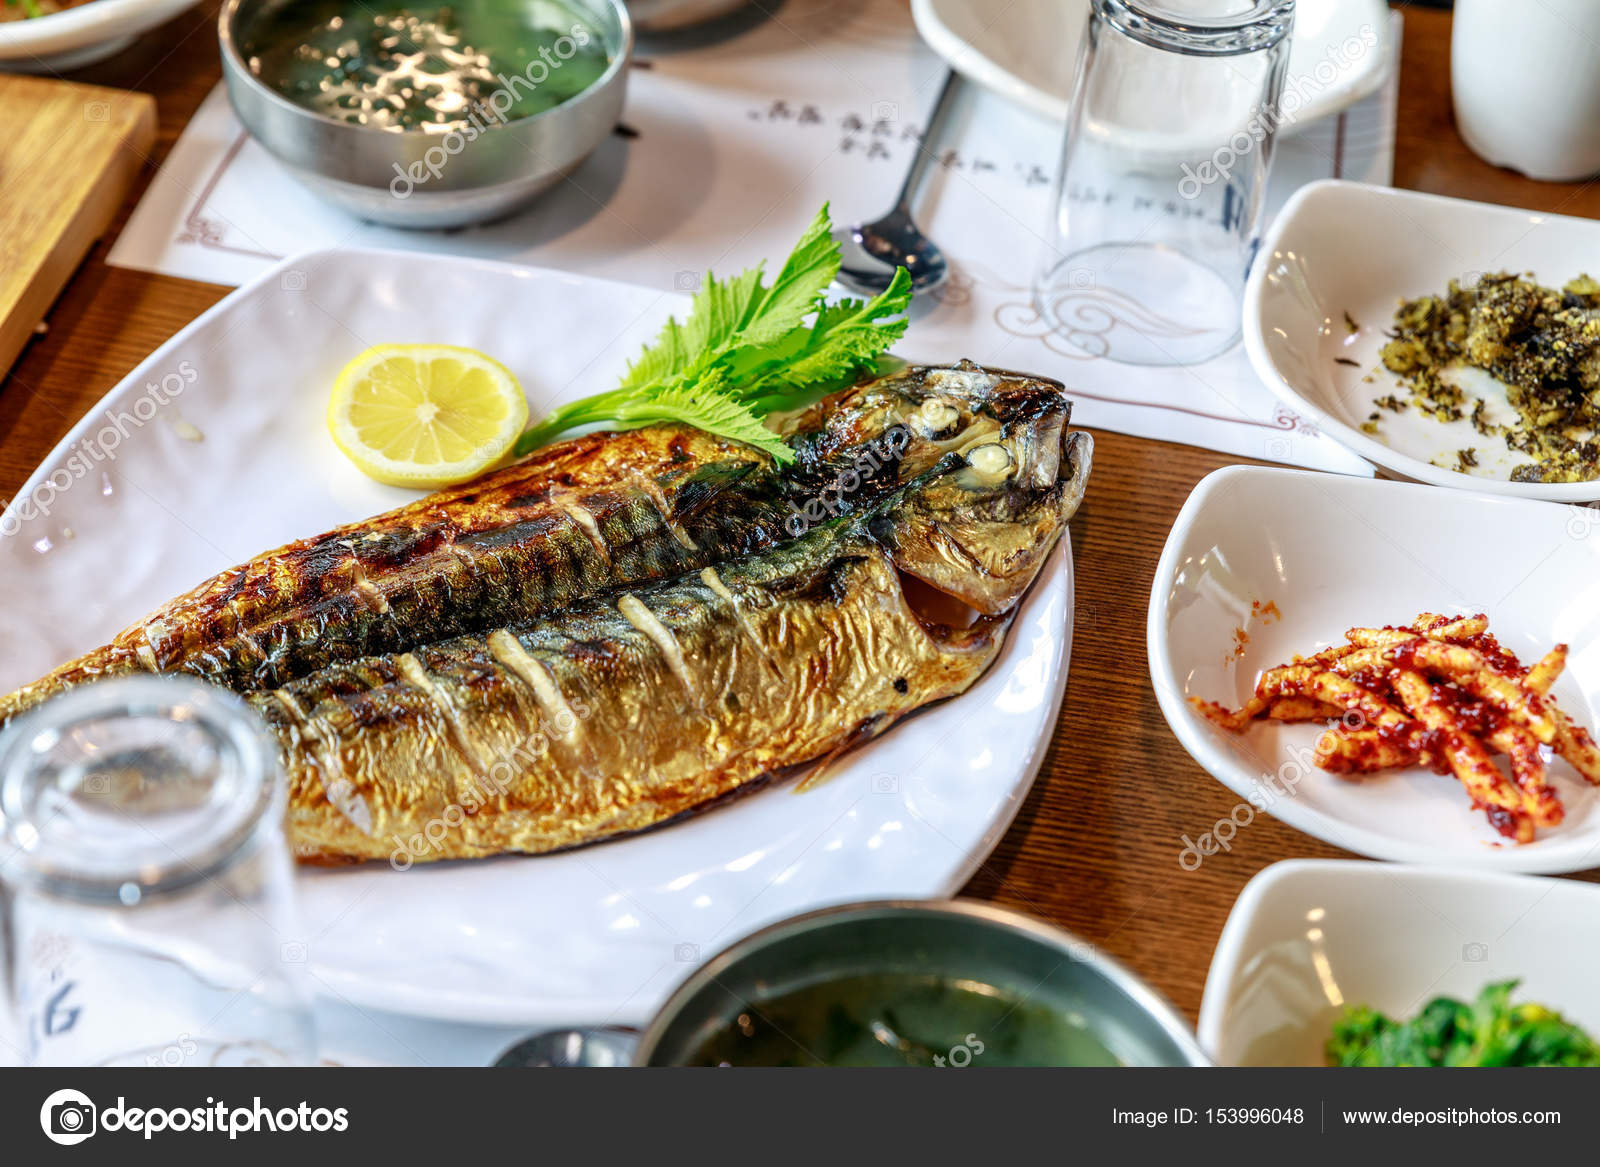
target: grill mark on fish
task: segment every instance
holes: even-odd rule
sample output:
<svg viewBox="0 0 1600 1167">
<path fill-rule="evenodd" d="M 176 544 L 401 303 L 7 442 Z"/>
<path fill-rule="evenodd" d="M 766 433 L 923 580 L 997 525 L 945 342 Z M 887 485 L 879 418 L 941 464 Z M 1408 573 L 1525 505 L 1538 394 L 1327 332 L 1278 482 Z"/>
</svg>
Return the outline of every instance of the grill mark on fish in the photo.
<svg viewBox="0 0 1600 1167">
<path fill-rule="evenodd" d="M 492 782 L 488 775 L 491 763 L 480 756 L 464 727 L 460 711 L 442 686 L 436 684 L 413 653 L 402 653 L 396 659 L 397 668 L 405 681 L 424 695 L 440 713 L 446 740 L 472 771 L 475 777 L 486 783 Z M 459 790 L 453 783 L 448 798 L 453 803 L 459 801 Z"/>
<path fill-rule="evenodd" d="M 608 567 L 611 563 L 611 551 L 602 535 L 594 514 L 585 507 L 577 503 L 565 503 L 562 510 L 577 523 L 589 540 L 592 547 Z"/>
<path fill-rule="evenodd" d="M 766 647 L 761 641 L 737 598 L 712 567 L 707 567 L 699 574 L 702 581 L 721 599 L 728 604 L 737 625 L 744 634 L 746 639 L 766 663 L 774 679 L 778 684 L 787 686 L 788 680 L 783 671 Z"/>
<path fill-rule="evenodd" d="M 693 552 L 698 550 L 698 546 L 675 518 L 671 507 L 659 483 L 636 473 L 630 477 L 630 483 L 646 497 L 656 509 L 665 525 L 672 535 L 685 550 Z"/>
<path fill-rule="evenodd" d="M 662 654 L 669 669 L 681 683 L 689 697 L 698 704 L 699 698 L 681 647 L 673 634 L 637 596 L 625 593 L 617 600 L 617 609 L 631 625 L 650 640 Z"/>
<path fill-rule="evenodd" d="M 584 716 L 568 701 L 551 669 L 531 654 L 511 631 L 498 628 L 485 639 L 488 651 L 509 674 L 532 692 L 541 727 L 548 727 L 547 736 L 559 742 L 580 774 L 590 782 L 604 782 L 606 777 L 597 762 L 595 749 L 583 733 Z"/>
<path fill-rule="evenodd" d="M 559 726 L 565 721 L 574 727 L 560 736 L 567 737 L 576 734 L 579 720 L 549 669 L 527 652 L 519 640 L 505 629 L 497 629 L 489 634 L 486 643 L 494 658 L 533 692 L 543 717 Z"/>
<path fill-rule="evenodd" d="M 387 615 L 390 610 L 388 601 L 382 592 L 367 576 L 359 560 L 354 559 L 351 567 L 352 583 L 357 595 L 364 601 L 371 612 L 378 615 Z"/>
<path fill-rule="evenodd" d="M 308 739 L 313 743 L 311 752 L 318 763 L 324 798 L 364 835 L 372 835 L 373 820 L 370 806 L 344 771 L 336 742 L 332 740 L 328 728 L 319 719 L 309 716 L 307 712 L 291 694 L 278 690 L 265 695 L 265 699 L 272 700 L 289 714 L 293 735 L 303 740 Z"/>
</svg>

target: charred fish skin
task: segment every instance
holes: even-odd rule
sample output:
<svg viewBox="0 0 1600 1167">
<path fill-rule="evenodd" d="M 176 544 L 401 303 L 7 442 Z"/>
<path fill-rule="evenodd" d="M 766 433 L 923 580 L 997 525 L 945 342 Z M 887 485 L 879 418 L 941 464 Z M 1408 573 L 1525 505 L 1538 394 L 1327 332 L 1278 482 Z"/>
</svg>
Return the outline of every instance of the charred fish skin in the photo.
<svg viewBox="0 0 1600 1167">
<path fill-rule="evenodd" d="M 1017 468 L 1055 457 L 1059 475 L 1047 486 L 1002 471 L 973 476 L 971 455 L 948 453 L 929 473 L 864 513 L 839 519 L 769 551 L 670 580 L 591 599 L 541 621 L 458 638 L 404 655 L 342 664 L 250 699 L 279 739 L 290 780 L 290 835 L 302 861 L 332 863 L 386 859 L 401 867 L 432 860 L 557 851 L 651 828 L 879 734 L 918 709 L 966 691 L 994 661 L 1017 607 L 1083 496 L 1090 441 L 1049 421 L 999 441 Z M 954 579 L 943 565 L 953 556 L 969 565 L 961 592 L 982 598 L 988 611 L 969 624 L 942 624 L 908 599 L 906 577 Z M 1009 525 L 1019 530 L 984 567 L 978 546 Z"/>
<path fill-rule="evenodd" d="M 842 392 L 791 420 L 787 433 L 797 461 L 780 470 L 751 449 L 686 428 L 668 426 L 575 438 L 469 484 L 444 491 L 381 516 L 290 545 L 220 574 L 94 651 L 0 701 L 0 724 L 57 692 L 101 677 L 136 671 L 181 671 L 242 693 L 272 688 L 338 661 L 394 652 L 547 612 L 600 590 L 663 578 L 741 554 L 757 553 L 833 517 L 866 508 L 946 454 L 1003 430 L 1009 417 L 1043 400 L 1061 401 L 1059 385 L 1011 374 L 991 374 L 965 362 L 952 368 L 910 368 Z"/>
</svg>

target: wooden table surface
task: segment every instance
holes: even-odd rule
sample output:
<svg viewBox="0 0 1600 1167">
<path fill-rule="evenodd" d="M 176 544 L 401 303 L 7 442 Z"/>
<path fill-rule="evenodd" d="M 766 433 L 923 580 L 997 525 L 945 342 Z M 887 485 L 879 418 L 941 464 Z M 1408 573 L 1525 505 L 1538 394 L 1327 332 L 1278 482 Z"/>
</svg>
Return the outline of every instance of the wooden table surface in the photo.
<svg viewBox="0 0 1600 1167">
<path fill-rule="evenodd" d="M 1295 857 L 1337 857 L 1346 854 L 1264 816 L 1240 834 L 1231 853 L 1210 857 L 1192 874 L 1178 865 L 1183 835 L 1195 837 L 1230 812 L 1238 799 L 1190 760 L 1166 726 L 1149 682 L 1145 649 L 1146 600 L 1167 531 L 1193 486 L 1206 474 L 1238 459 L 1190 447 L 1098 432 L 1095 468 L 1087 501 L 1071 526 L 1077 566 L 1077 614 L 1071 673 L 1062 716 L 1044 767 L 1014 826 L 968 887 L 967 894 L 1014 906 L 1065 926 L 1129 964 L 1192 1018 L 1197 1014 L 1211 953 L 1231 905 L 1247 880 L 1272 862 Z M 78 419 L 147 354 L 228 292 L 227 288 L 108 267 L 105 254 L 138 198 L 132 198 L 50 312 L 47 333 L 34 341 L 0 387 L 0 498 L 9 498 Z M 1449 13 L 1405 6 L 1395 183 L 1399 186 L 1555 212 L 1600 217 L 1600 186 L 1537 183 L 1489 166 L 1471 154 L 1454 129 L 1449 97 Z M 175 19 L 112 62 L 79 70 L 74 79 L 150 92 L 158 101 L 161 133 L 138 194 L 220 74 L 214 33 L 215 3 L 207 3 Z"/>
</svg>

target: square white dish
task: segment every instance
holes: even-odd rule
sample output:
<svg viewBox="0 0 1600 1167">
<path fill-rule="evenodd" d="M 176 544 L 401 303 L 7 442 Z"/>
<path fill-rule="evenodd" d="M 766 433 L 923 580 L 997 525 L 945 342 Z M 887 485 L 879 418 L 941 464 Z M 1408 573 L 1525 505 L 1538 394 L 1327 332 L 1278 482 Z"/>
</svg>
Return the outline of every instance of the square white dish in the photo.
<svg viewBox="0 0 1600 1167">
<path fill-rule="evenodd" d="M 1600 962 L 1600 888 L 1580 882 L 1350 861 L 1293 861 L 1273 864 L 1255 877 L 1240 894 L 1219 939 L 1205 987 L 1197 1033 L 1202 1046 L 1218 1065 L 1323 1066 L 1323 1048 L 1333 1024 L 1346 1005 L 1367 1005 L 1398 1019 L 1408 1018 L 1439 995 L 1471 1001 L 1487 983 L 1520 979 L 1512 1000 L 1547 1005 L 1592 1034 L 1600 1033 L 1600 995 L 1595 994 L 1594 970 Z"/>
<path fill-rule="evenodd" d="M 1600 794 L 1558 758 L 1548 772 L 1567 810 L 1564 822 L 1520 846 L 1499 836 L 1456 780 L 1419 767 L 1348 780 L 1314 767 L 1311 752 L 1324 724 L 1255 723 L 1244 735 L 1225 732 L 1194 711 L 1186 699 L 1193 695 L 1237 708 L 1250 696 L 1261 670 L 1342 642 L 1347 628 L 1409 623 L 1420 611 L 1489 615 L 1491 633 L 1527 664 L 1561 641 L 1570 645 L 1569 665 L 1551 693 L 1578 725 L 1595 729 L 1600 698 L 1600 512 L 1402 483 L 1252 467 L 1232 467 L 1212 473 L 1196 487 L 1173 526 L 1154 579 L 1146 636 L 1152 681 L 1163 713 L 1191 757 L 1246 802 L 1319 839 L 1372 858 L 1548 873 L 1583 870 L 1600 864 Z M 1231 848 L 1248 847 L 1248 827 L 1237 824 Z"/>
<path fill-rule="evenodd" d="M 771 921 L 846 900 L 951 896 L 969 879 L 1017 812 L 1048 747 L 1065 684 L 1071 634 L 1072 556 L 1065 538 L 1020 608 L 999 659 L 972 689 L 849 754 L 812 790 L 781 784 L 663 829 L 561 854 L 451 863 L 302 870 L 298 881 L 303 935 L 281 937 L 303 955 L 321 992 L 355 1006 L 483 1024 L 641 1023 L 698 962 Z M 367 479 L 332 446 L 325 424 L 326 399 L 339 369 L 366 346 L 388 341 L 457 343 L 494 354 L 519 376 L 537 416 L 559 401 L 614 386 L 632 356 L 688 298 L 591 277 L 485 261 L 372 250 L 338 249 L 297 255 L 221 301 L 142 362 L 65 437 L 0 518 L 0 691 L 9 691 L 97 644 L 200 580 L 275 546 L 386 510 L 417 496 Z"/>
<path fill-rule="evenodd" d="M 1242 323 L 1246 348 L 1256 373 L 1291 408 L 1314 419 L 1321 431 L 1394 475 L 1443 486 L 1564 502 L 1600 500 L 1600 480 L 1575 483 L 1523 483 L 1509 481 L 1510 469 L 1528 460 L 1506 449 L 1501 438 L 1478 435 L 1467 420 L 1442 424 L 1409 408 L 1399 413 L 1374 408 L 1373 400 L 1395 392 L 1404 401 L 1410 394 L 1378 358 L 1400 300 L 1444 292 L 1451 278 L 1465 283 L 1492 272 L 1533 273 L 1540 283 L 1560 287 L 1600 256 L 1600 222 L 1328 179 L 1302 187 L 1270 226 L 1246 286 Z M 1503 392 L 1487 375 L 1475 372 L 1471 383 L 1495 409 L 1506 409 Z M 1470 475 L 1454 468 L 1456 450 L 1474 448 L 1479 465 Z M 1375 411 L 1380 414 L 1376 436 L 1359 429 Z M 1346 325 L 1346 312 L 1358 328 L 1353 334 Z"/>
</svg>

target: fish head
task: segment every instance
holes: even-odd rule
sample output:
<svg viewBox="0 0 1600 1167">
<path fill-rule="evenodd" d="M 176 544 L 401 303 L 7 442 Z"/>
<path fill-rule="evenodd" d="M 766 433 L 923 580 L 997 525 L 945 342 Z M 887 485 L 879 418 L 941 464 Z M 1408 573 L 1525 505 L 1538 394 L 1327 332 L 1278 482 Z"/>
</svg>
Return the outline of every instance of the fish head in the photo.
<svg viewBox="0 0 1600 1167">
<path fill-rule="evenodd" d="M 1038 388 L 1045 383 L 1029 382 L 1030 387 L 997 412 L 998 428 L 951 452 L 868 521 L 868 533 L 891 557 L 905 587 L 947 614 L 963 605 L 978 617 L 995 617 L 1011 612 L 1032 583 L 1083 497 L 1092 459 L 1092 438 L 1066 429 L 1070 405 L 1062 392 Z"/>
<path fill-rule="evenodd" d="M 987 442 L 1003 440 L 1008 428 L 1022 419 L 1058 413 L 1064 418 L 1069 406 L 1060 383 L 1002 371 L 987 370 L 968 360 L 953 365 L 908 367 L 845 390 L 790 418 L 779 427 L 788 434 L 805 433 L 797 448 L 801 475 L 811 466 L 836 468 L 840 457 L 877 457 L 893 468 L 877 480 L 885 486 L 907 484 L 932 468 L 948 455 Z"/>
</svg>

